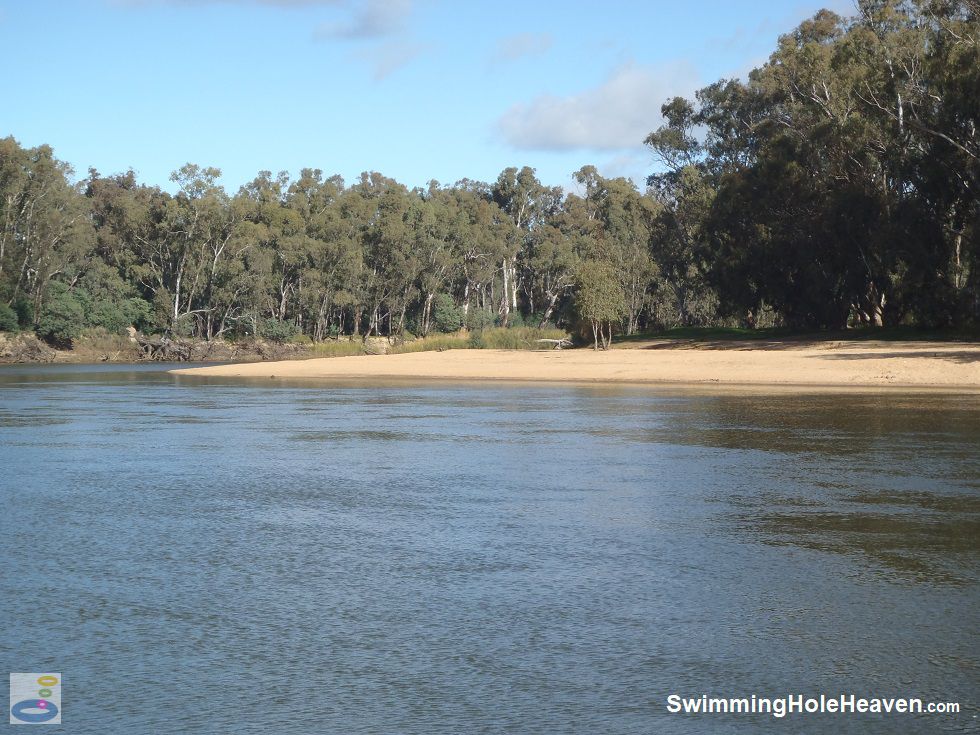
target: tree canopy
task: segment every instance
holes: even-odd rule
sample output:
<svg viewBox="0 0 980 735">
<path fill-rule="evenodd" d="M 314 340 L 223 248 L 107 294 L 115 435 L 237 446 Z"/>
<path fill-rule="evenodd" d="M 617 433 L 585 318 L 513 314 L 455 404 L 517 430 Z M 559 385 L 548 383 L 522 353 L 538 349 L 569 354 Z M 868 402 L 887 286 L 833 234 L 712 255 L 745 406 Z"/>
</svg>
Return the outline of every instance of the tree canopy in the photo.
<svg viewBox="0 0 980 735">
<path fill-rule="evenodd" d="M 780 38 L 770 59 L 743 79 L 725 79 L 663 105 L 663 124 L 644 140 L 660 163 L 642 191 L 627 178 L 605 178 L 592 165 L 575 172 L 576 192 L 545 186 L 530 167 L 506 167 L 494 182 L 463 181 L 411 189 L 374 171 L 350 183 L 312 167 L 293 175 L 263 171 L 233 194 L 223 190 L 218 169 L 188 163 L 172 175 L 173 193 L 138 181 L 132 171 L 106 176 L 93 169 L 79 181 L 48 145 L 25 149 L 12 138 L 0 139 L 0 327 L 33 329 L 53 342 L 68 343 L 86 326 L 117 330 L 127 326 L 207 339 L 260 334 L 272 339 L 378 334 L 550 323 L 576 328 L 607 344 L 614 330 L 626 333 L 682 325 L 781 325 L 806 329 L 903 324 L 935 326 L 975 325 L 980 315 L 980 137 L 980 4 L 975 0 L 862 0 L 853 18 L 823 10 Z"/>
</svg>

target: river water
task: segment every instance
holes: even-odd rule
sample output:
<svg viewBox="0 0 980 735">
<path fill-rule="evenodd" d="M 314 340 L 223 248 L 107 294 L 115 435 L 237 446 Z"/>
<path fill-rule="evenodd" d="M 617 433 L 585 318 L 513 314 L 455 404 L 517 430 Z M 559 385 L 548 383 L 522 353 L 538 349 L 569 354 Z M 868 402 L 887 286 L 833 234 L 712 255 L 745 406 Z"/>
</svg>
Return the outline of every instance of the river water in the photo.
<svg viewBox="0 0 980 735">
<path fill-rule="evenodd" d="M 0 368 L 0 671 L 60 671 L 65 733 L 532 733 L 977 732 L 980 647 L 980 397 L 933 394 L 748 392 L 567 385 L 247 382 L 170 376 L 158 366 L 44 366 Z M 685 715 L 668 712 L 668 696 L 699 697 L 847 695 L 960 702 L 959 715 Z"/>
</svg>

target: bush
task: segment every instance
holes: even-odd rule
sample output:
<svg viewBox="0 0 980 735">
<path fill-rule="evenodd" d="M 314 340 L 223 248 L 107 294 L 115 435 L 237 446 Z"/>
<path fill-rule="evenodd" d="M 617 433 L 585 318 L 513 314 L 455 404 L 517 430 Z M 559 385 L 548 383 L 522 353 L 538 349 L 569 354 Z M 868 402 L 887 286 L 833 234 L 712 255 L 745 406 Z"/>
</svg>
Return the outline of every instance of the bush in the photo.
<svg viewBox="0 0 980 735">
<path fill-rule="evenodd" d="M 188 338 L 193 336 L 197 327 L 197 316 L 194 314 L 180 314 L 173 322 L 169 330 L 172 335 L 179 338 Z"/>
<path fill-rule="evenodd" d="M 74 340 L 79 337 L 85 322 L 85 313 L 83 304 L 64 284 L 54 283 L 49 287 L 47 297 L 42 307 L 36 331 L 41 338 L 56 346 L 70 348 Z"/>
<path fill-rule="evenodd" d="M 11 307 L 4 303 L 0 303 L 0 332 L 14 332 L 19 330 L 19 322 L 17 313 Z"/>
<path fill-rule="evenodd" d="M 462 310 L 457 306 L 449 295 L 445 294 L 439 294 L 433 299 L 432 310 L 433 325 L 436 331 L 447 333 L 458 331 L 463 325 L 463 317 Z"/>
<path fill-rule="evenodd" d="M 471 307 L 465 317 L 465 325 L 470 331 L 481 330 L 495 326 L 496 322 L 495 315 L 476 307 Z"/>
<path fill-rule="evenodd" d="M 527 326 L 536 328 L 543 322 L 545 315 L 544 311 L 527 316 L 524 320 Z M 546 320 L 542 329 L 553 330 L 558 329 L 556 322 L 556 318 L 558 314 L 557 310 L 551 314 L 550 318 Z"/>
<path fill-rule="evenodd" d="M 288 341 L 297 335 L 299 331 L 295 324 L 288 322 L 281 322 L 274 319 L 266 319 L 261 324 L 259 328 L 259 334 L 263 338 L 276 343 L 283 343 Z"/>
<path fill-rule="evenodd" d="M 86 321 L 87 326 L 104 328 L 108 333 L 118 333 L 131 325 L 142 330 L 149 324 L 152 308 L 148 302 L 140 298 L 129 298 L 119 301 L 100 302 L 94 305 L 88 313 Z"/>
<path fill-rule="evenodd" d="M 34 308 L 32 302 L 24 297 L 21 297 L 14 301 L 12 307 L 16 314 L 19 325 L 22 329 L 27 329 L 32 327 L 34 322 Z"/>
</svg>

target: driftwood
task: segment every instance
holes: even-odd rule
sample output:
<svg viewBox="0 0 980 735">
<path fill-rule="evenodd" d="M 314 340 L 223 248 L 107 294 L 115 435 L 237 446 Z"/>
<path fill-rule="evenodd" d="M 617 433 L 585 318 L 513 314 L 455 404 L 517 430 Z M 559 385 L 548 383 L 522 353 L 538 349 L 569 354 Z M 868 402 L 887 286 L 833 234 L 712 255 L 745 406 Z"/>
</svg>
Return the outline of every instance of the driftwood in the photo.
<svg viewBox="0 0 980 735">
<path fill-rule="evenodd" d="M 572 346 L 572 342 L 566 338 L 560 339 L 537 339 L 536 342 L 543 343 L 552 344 L 554 349 L 558 350 Z"/>
<path fill-rule="evenodd" d="M 184 343 L 171 339 L 166 336 L 160 337 L 151 337 L 137 336 L 135 339 L 143 354 L 143 359 L 155 361 L 186 361 L 190 359 L 190 347 Z"/>
</svg>

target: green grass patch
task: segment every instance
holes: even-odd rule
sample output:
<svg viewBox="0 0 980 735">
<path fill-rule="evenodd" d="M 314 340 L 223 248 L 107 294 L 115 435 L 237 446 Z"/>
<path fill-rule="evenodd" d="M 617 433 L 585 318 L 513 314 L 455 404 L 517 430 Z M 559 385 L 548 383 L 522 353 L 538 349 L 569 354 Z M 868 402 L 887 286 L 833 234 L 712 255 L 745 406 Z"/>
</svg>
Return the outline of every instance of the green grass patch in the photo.
<svg viewBox="0 0 980 735">
<path fill-rule="evenodd" d="M 529 350 L 544 350 L 553 349 L 554 345 L 546 343 L 537 343 L 538 339 L 569 339 L 569 334 L 559 329 L 540 329 L 532 327 L 523 327 L 501 328 L 482 329 L 472 334 L 469 340 L 470 347 L 478 349 Z"/>
<path fill-rule="evenodd" d="M 427 337 L 416 339 L 392 346 L 389 350 L 388 354 L 398 354 L 428 351 L 440 351 L 456 349 L 485 349 L 532 350 L 553 349 L 553 345 L 545 343 L 537 343 L 537 339 L 567 339 L 569 335 L 565 331 L 558 329 L 539 329 L 531 327 L 518 327 L 502 328 L 498 327 L 474 331 L 468 335 L 455 333 L 449 334 L 432 334 Z"/>
<path fill-rule="evenodd" d="M 468 336 L 456 334 L 431 334 L 427 337 L 419 338 L 389 347 L 388 354 L 399 354 L 429 351 L 441 351 L 453 349 L 465 349 L 471 346 Z"/>
<path fill-rule="evenodd" d="M 310 355 L 318 358 L 323 357 L 338 357 L 360 355 L 366 354 L 361 339 L 352 340 L 326 341 L 312 344 L 309 348 Z"/>
</svg>

